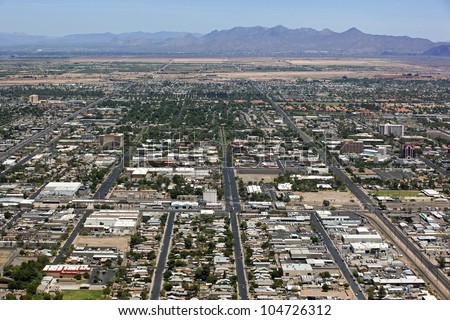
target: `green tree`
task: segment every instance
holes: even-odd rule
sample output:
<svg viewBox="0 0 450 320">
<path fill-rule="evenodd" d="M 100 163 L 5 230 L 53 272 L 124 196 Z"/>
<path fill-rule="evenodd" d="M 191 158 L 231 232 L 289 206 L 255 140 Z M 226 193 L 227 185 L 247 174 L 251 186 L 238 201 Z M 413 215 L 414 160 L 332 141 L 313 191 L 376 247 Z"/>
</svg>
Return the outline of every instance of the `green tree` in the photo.
<svg viewBox="0 0 450 320">
<path fill-rule="evenodd" d="M 385 290 L 384 286 L 380 286 L 378 290 L 378 297 L 379 299 L 383 299 L 387 294 L 386 290 Z"/>
<path fill-rule="evenodd" d="M 163 287 L 163 288 L 167 293 L 167 291 L 171 291 L 173 287 L 172 284 L 171 284 L 168 282 L 164 282 Z"/>
<path fill-rule="evenodd" d="M 446 265 L 446 263 L 445 258 L 441 256 L 442 257 L 440 257 L 436 259 L 438 263 L 438 265 L 440 269 L 444 269 Z"/>
</svg>

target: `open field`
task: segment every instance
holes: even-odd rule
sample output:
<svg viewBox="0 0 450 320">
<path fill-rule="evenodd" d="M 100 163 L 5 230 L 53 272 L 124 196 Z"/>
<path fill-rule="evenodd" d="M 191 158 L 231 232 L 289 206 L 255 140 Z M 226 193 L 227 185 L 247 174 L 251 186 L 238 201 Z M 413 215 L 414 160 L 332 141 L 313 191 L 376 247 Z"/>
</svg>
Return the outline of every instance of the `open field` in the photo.
<svg viewBox="0 0 450 320">
<path fill-rule="evenodd" d="M 90 246 L 111 247 L 115 247 L 119 250 L 123 252 L 128 251 L 128 244 L 130 240 L 130 236 L 107 236 L 103 237 L 85 236 L 79 236 L 75 239 L 74 244 L 76 246 Z"/>
<path fill-rule="evenodd" d="M 296 65 L 321 66 L 386 66 L 394 67 L 405 66 L 409 66 L 409 64 L 405 62 L 395 61 L 397 60 L 383 59 L 359 58 L 352 59 L 344 58 L 313 58 L 309 59 L 292 59 L 286 60 L 288 63 Z"/>
<path fill-rule="evenodd" d="M 398 197 L 414 197 L 423 195 L 422 193 L 418 191 L 408 190 L 379 190 L 377 191 L 372 191 L 368 192 L 372 195 L 377 196 Z"/>
<path fill-rule="evenodd" d="M 49 63 L 43 60 L 36 59 L 30 60 L 0 60 L 0 86 L 22 85 L 85 83 L 104 83 L 113 80 L 134 80 L 152 77 L 162 80 L 176 80 L 183 79 L 195 81 L 223 81 L 244 79 L 249 80 L 268 80 L 277 79 L 287 81 L 295 81 L 299 79 L 333 79 L 345 77 L 358 78 L 395 78 L 402 79 L 405 74 L 418 74 L 417 79 L 446 78 L 450 75 L 450 63 L 437 59 L 431 61 L 427 60 L 427 64 L 417 59 L 399 58 L 289 58 L 284 59 L 271 57 L 243 58 L 201 58 L 119 57 L 87 57 L 85 58 L 56 59 Z M 173 63 L 161 73 L 153 73 L 169 62 Z M 20 71 L 16 66 L 20 62 Z"/>
<path fill-rule="evenodd" d="M 15 250 L 11 249 L 1 249 L 0 252 L 0 266 L 1 266 L 5 263 L 6 263 L 9 257 Z"/>
<path fill-rule="evenodd" d="M 102 295 L 103 297 L 102 291 L 98 290 L 64 290 L 62 291 L 63 295 L 63 300 L 102 300 Z"/>
<path fill-rule="evenodd" d="M 269 183 L 279 176 L 279 174 L 243 174 L 241 173 L 237 175 L 243 180 L 244 183 L 253 182 L 258 182 L 262 180 L 265 182 L 263 183 Z"/>
<path fill-rule="evenodd" d="M 294 192 L 294 194 L 299 195 L 303 197 L 303 199 L 301 203 L 314 206 L 322 206 L 324 200 L 330 201 L 330 206 L 337 206 L 356 205 L 358 202 L 351 192 L 326 191 L 320 191 L 318 192 Z"/>
</svg>

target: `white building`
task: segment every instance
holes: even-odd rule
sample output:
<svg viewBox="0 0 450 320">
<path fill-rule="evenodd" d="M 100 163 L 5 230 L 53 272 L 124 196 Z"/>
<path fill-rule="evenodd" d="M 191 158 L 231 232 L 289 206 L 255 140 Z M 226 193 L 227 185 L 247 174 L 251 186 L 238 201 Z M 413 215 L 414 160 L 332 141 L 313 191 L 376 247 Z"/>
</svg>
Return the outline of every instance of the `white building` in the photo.
<svg viewBox="0 0 450 320">
<path fill-rule="evenodd" d="M 382 237 L 378 234 L 343 234 L 342 237 L 342 241 L 345 243 L 354 243 L 358 242 L 363 243 L 382 243 L 383 241 Z"/>
<path fill-rule="evenodd" d="M 78 191 L 81 188 L 82 184 L 78 182 L 49 182 L 44 188 L 41 192 L 39 196 L 40 197 L 73 197 Z"/>
<path fill-rule="evenodd" d="M 203 191 L 203 200 L 207 203 L 217 203 L 217 190 L 213 189 L 207 189 Z"/>
<path fill-rule="evenodd" d="M 292 189 L 292 184 L 290 183 L 279 183 L 277 187 L 279 191 L 291 191 Z"/>
<path fill-rule="evenodd" d="M 287 264 L 283 263 L 282 266 L 283 271 L 283 275 L 287 277 L 296 277 L 308 275 L 313 275 L 314 273 L 312 266 L 309 264 L 291 263 L 287 263 Z"/>
<path fill-rule="evenodd" d="M 246 190 L 248 194 L 261 194 L 262 192 L 262 190 L 260 186 L 256 185 L 248 185 L 247 187 L 246 185 Z"/>
<path fill-rule="evenodd" d="M 124 232 L 134 231 L 139 221 L 139 210 L 101 210 L 91 214 L 87 219 L 84 226 L 87 228 L 96 230 L 100 231 L 113 232 L 119 231 Z"/>
<path fill-rule="evenodd" d="M 404 136 L 404 127 L 403 125 L 387 124 L 383 124 L 379 125 L 379 133 L 382 135 L 390 135 L 392 134 L 397 137 L 401 137 Z"/>
</svg>

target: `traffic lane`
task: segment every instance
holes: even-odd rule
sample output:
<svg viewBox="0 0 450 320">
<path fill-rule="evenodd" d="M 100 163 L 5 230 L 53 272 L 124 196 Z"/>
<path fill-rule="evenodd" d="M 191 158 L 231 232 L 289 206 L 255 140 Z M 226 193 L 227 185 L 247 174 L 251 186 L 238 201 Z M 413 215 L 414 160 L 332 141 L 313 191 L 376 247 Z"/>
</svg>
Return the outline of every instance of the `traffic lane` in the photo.
<svg viewBox="0 0 450 320">
<path fill-rule="evenodd" d="M 430 160 L 423 158 L 423 160 L 425 163 L 427 165 L 444 175 L 448 177 L 450 177 L 450 172 L 439 166 L 430 161 Z"/>
<path fill-rule="evenodd" d="M 225 187 L 226 210 L 229 211 L 231 227 L 233 233 L 236 274 L 238 282 L 238 293 L 241 300 L 249 300 L 243 258 L 239 231 L 240 233 L 237 216 L 237 212 L 240 212 L 239 194 L 237 190 L 233 168 L 223 168 L 223 180 Z"/>
<path fill-rule="evenodd" d="M 78 222 L 77 224 L 74 228 L 64 244 L 60 249 L 57 256 L 55 258 L 53 262 L 53 264 L 60 264 L 63 259 L 65 254 L 65 250 L 69 248 L 73 243 L 75 239 L 78 235 L 87 218 L 93 211 L 94 210 L 84 210 L 81 218 Z"/>
<path fill-rule="evenodd" d="M 155 269 L 155 273 L 154 280 L 151 291 L 149 299 L 152 300 L 159 300 L 159 297 L 162 284 L 163 273 L 165 268 L 169 250 L 171 236 L 174 224 L 175 215 L 175 211 L 170 211 L 167 221 L 166 229 L 164 234 L 163 241 L 161 249 L 159 256 L 157 267 Z"/>
<path fill-rule="evenodd" d="M 113 186 L 115 181 L 122 171 L 123 167 L 123 161 L 121 160 L 119 164 L 114 167 L 108 176 L 103 182 L 95 194 L 94 193 L 93 199 L 104 199 L 109 192 L 110 190 Z"/>
<path fill-rule="evenodd" d="M 334 245 L 334 244 L 326 231 L 316 215 L 316 213 L 312 213 L 312 219 L 316 225 L 329 251 L 333 257 L 335 261 L 351 288 L 358 300 L 366 300 L 365 296 L 356 282 L 346 264 Z"/>
<path fill-rule="evenodd" d="M 234 213 L 230 213 L 232 228 L 233 233 L 234 237 L 234 243 L 236 267 L 236 273 L 238 280 L 238 292 L 241 300 L 248 300 L 247 288 L 246 284 L 245 269 L 243 261 L 243 255 L 241 250 L 239 234 L 239 228 L 236 213 L 232 212 Z"/>
<path fill-rule="evenodd" d="M 397 238 L 404 245 L 418 258 L 425 264 L 430 271 L 432 271 L 437 280 L 443 284 L 450 290 L 450 280 L 441 272 L 436 272 L 436 266 L 431 263 L 417 248 L 413 246 L 411 242 L 396 228 L 392 224 L 382 213 L 382 212 L 366 194 L 352 181 L 344 174 L 342 170 L 335 166 L 331 165 L 331 168 L 333 172 L 347 187 L 369 211 L 377 216 L 383 223 Z M 272 100 L 268 94 L 266 96 L 258 87 L 254 85 L 261 94 L 265 95 L 273 107 L 285 118 L 286 118 L 289 125 L 294 131 L 298 133 L 302 140 L 306 142 L 312 143 L 321 158 L 324 159 L 324 153 L 312 139 L 302 131 L 295 125 L 292 122 L 283 110 L 274 102 Z M 332 163 L 336 163 L 336 159 L 332 158 Z"/>
</svg>

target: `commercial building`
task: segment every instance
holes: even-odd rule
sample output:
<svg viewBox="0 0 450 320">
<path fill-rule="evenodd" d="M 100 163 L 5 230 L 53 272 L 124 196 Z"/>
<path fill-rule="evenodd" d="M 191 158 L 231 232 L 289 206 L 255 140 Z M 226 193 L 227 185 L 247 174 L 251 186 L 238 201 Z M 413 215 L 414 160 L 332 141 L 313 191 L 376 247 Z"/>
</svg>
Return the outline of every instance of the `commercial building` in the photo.
<svg viewBox="0 0 450 320">
<path fill-rule="evenodd" d="M 262 192 L 262 190 L 260 186 L 256 185 L 248 185 L 250 186 L 246 186 L 247 195 L 248 194 L 261 194 Z"/>
<path fill-rule="evenodd" d="M 87 265 L 46 265 L 43 270 L 47 276 L 51 276 L 55 278 L 74 278 L 77 274 L 91 273 L 92 269 Z"/>
<path fill-rule="evenodd" d="M 361 141 L 345 140 L 343 145 L 340 151 L 343 154 L 352 153 L 359 154 L 363 152 L 364 148 L 364 143 Z"/>
<path fill-rule="evenodd" d="M 82 186 L 82 184 L 78 182 L 49 182 L 40 193 L 39 196 L 40 198 L 51 197 L 71 197 L 75 196 L 75 195 Z"/>
<path fill-rule="evenodd" d="M 99 135 L 99 144 L 102 148 L 109 147 L 118 148 L 123 147 L 124 143 L 124 136 L 121 132 L 117 134 L 109 134 Z"/>
<path fill-rule="evenodd" d="M 387 243 L 376 243 L 368 242 L 366 243 L 357 242 L 353 243 L 350 243 L 350 248 L 353 253 L 358 254 L 375 254 L 373 253 L 379 254 L 386 253 L 389 247 Z"/>
<path fill-rule="evenodd" d="M 107 233 L 129 233 L 135 231 L 140 218 L 139 211 L 137 210 L 101 210 L 91 214 L 86 220 L 85 224 L 85 228 L 95 231 L 99 231 Z"/>
<path fill-rule="evenodd" d="M 402 137 L 404 134 L 404 127 L 403 125 L 389 124 L 383 124 L 379 125 L 379 133 L 382 135 L 386 135 L 388 136 L 392 134 L 393 135 L 397 137 Z"/>
<path fill-rule="evenodd" d="M 217 190 L 213 189 L 207 189 L 203 191 L 203 200 L 207 203 L 217 203 Z"/>
<path fill-rule="evenodd" d="M 343 243 L 358 243 L 356 242 L 363 243 L 382 243 L 383 241 L 382 237 L 378 234 L 345 234 L 341 235 Z"/>
<path fill-rule="evenodd" d="M 308 275 L 313 275 L 314 271 L 311 265 L 307 264 L 291 263 L 282 263 L 282 267 L 284 276 L 292 278 L 292 277 L 296 277 Z"/>
</svg>

